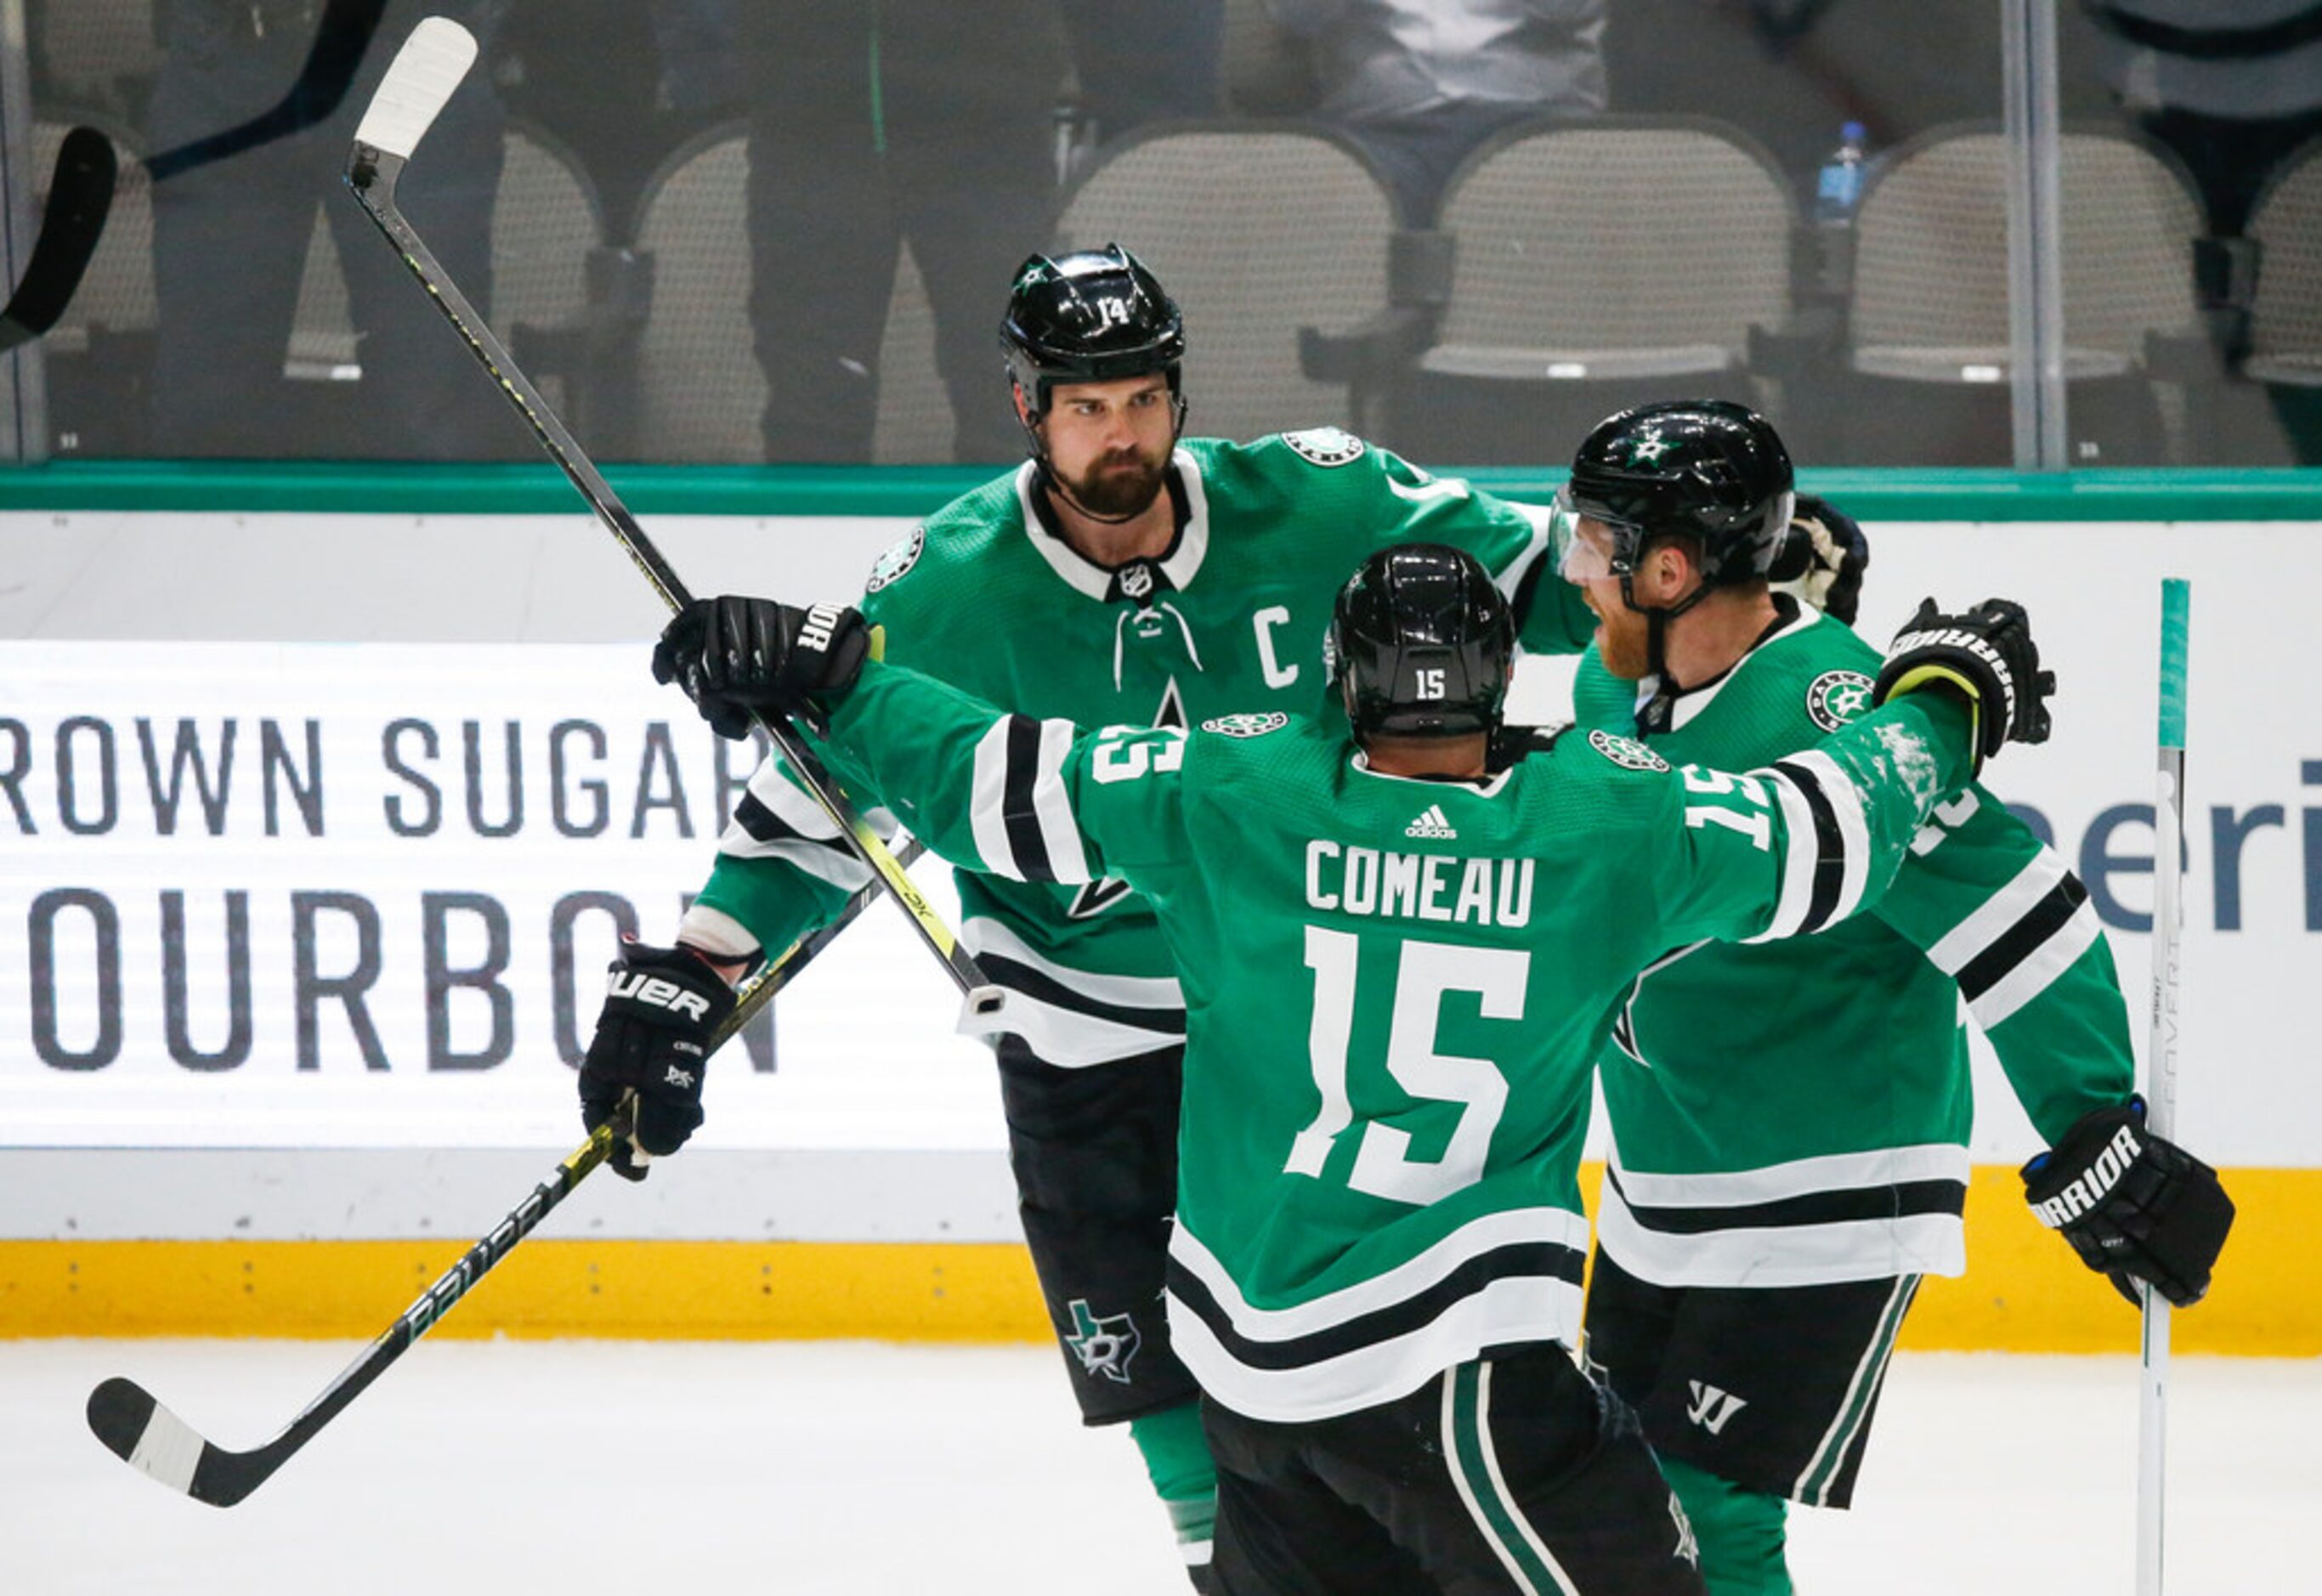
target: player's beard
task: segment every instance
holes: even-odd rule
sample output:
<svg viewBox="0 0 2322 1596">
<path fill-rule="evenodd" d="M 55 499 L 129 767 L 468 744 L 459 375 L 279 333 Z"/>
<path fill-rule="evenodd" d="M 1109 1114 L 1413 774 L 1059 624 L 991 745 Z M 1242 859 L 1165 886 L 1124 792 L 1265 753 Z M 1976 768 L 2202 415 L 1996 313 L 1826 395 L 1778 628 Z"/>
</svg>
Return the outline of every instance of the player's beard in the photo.
<svg viewBox="0 0 2322 1596">
<path fill-rule="evenodd" d="M 1084 511 L 1102 517 L 1126 519 L 1139 515 L 1152 504 L 1163 488 L 1170 454 L 1166 447 L 1150 457 L 1132 449 L 1118 451 L 1100 458 L 1077 478 L 1062 479 L 1071 498 Z"/>
</svg>

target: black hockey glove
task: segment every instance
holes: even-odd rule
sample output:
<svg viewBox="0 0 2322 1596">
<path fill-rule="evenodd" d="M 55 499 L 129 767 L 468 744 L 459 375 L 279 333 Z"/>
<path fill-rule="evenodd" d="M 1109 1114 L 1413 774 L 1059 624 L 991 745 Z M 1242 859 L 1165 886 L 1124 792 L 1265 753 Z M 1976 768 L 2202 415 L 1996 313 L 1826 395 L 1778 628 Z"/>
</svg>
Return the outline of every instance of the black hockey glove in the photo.
<svg viewBox="0 0 2322 1596">
<path fill-rule="evenodd" d="M 652 657 L 654 678 L 662 683 L 676 681 L 718 734 L 735 740 L 748 736 L 752 716 L 809 714 L 815 698 L 842 694 L 852 685 L 870 648 L 870 633 L 858 611 L 847 606 L 819 605 L 804 609 L 762 598 L 729 596 L 690 603 L 666 627 Z"/>
<path fill-rule="evenodd" d="M 1806 603 L 1851 626 L 1856 617 L 1861 584 L 1870 557 L 1867 536 L 1852 519 L 1819 497 L 1800 495 L 1796 499 L 1792 519 L 1768 577 L 1776 583 L 1786 584 Z"/>
<path fill-rule="evenodd" d="M 636 1153 L 655 1156 L 674 1154 L 703 1120 L 700 1097 L 710 1036 L 736 1006 L 736 997 L 711 964 L 690 948 L 656 948 L 630 943 L 609 966 L 608 994 L 580 1071 L 579 1088 L 584 1125 L 592 1130 L 611 1117 L 624 1093 L 635 1091 L 636 1105 L 633 1135 L 616 1144 L 610 1162 L 617 1173 L 641 1181 L 649 1171 Z"/>
<path fill-rule="evenodd" d="M 1933 687 L 1959 698 L 1975 715 L 1971 750 L 1975 772 L 2008 740 L 2036 743 L 2047 739 L 2052 725 L 2045 701 L 2055 690 L 2054 674 L 2039 669 L 2038 651 L 2022 606 L 2004 599 L 1988 599 L 1962 616 L 1942 615 L 1930 597 L 1894 639 L 1871 695 L 1874 707 L 1899 695 Z"/>
<path fill-rule="evenodd" d="M 2135 1096 L 2125 1105 L 2084 1115 L 2052 1149 L 2023 1166 L 2027 1200 L 2043 1225 L 2059 1230 L 2089 1268 L 2105 1273 L 2133 1305 L 2139 1300 L 2131 1281 L 2147 1281 L 2176 1307 L 2197 1303 L 2209 1289 L 2212 1269 L 2229 1232 L 2235 1210 L 2212 1168 L 2145 1128 L 2146 1104 Z"/>
</svg>

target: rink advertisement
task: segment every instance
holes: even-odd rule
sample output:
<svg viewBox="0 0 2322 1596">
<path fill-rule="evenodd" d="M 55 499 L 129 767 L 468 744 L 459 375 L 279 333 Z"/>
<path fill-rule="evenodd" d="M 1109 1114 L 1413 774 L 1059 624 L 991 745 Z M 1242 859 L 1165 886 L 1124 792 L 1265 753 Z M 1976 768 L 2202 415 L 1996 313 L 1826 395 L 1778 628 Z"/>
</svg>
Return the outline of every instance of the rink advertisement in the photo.
<svg viewBox="0 0 2322 1596">
<path fill-rule="evenodd" d="M 594 1020 L 617 935 L 667 940 L 741 794 L 758 751 L 713 737 L 677 696 L 654 688 L 632 646 L 177 643 L 0 647 L 0 1108 L 10 1142 L 39 1145 L 550 1146 L 577 1129 L 572 1074 Z M 939 1000 L 943 980 L 880 909 L 787 999 L 718 1062 L 709 1104 L 718 1145 L 943 1147 L 997 1145 L 981 1050 L 933 1024 L 883 1024 L 895 1001 Z"/>
</svg>

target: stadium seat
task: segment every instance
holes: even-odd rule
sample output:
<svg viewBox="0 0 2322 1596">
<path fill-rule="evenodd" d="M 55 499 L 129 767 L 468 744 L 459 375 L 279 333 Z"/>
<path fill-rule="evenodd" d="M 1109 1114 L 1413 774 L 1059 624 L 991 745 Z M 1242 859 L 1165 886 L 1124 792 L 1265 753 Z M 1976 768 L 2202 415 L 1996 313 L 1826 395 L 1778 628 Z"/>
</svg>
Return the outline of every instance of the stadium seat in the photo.
<svg viewBox="0 0 2322 1596">
<path fill-rule="evenodd" d="M 1996 123 L 1941 126 L 1899 145 L 1880 160 L 1865 189 L 1856 221 L 1846 362 L 1852 375 L 1843 458 L 1848 464 L 2007 464 L 2011 459 L 2011 285 L 2008 250 L 2008 146 Z M 2061 136 L 2064 371 L 2071 465 L 2159 464 L 2169 455 L 2145 354 L 2150 341 L 2199 336 L 2191 265 L 2194 242 L 2204 227 L 2192 185 L 2172 157 L 2146 140 L 2113 131 L 2068 131 Z"/>
<path fill-rule="evenodd" d="M 674 151 L 644 187 L 635 236 L 651 275 L 651 299 L 639 352 L 635 453 L 653 460 L 747 463 L 765 459 L 762 416 L 768 391 L 754 348 L 749 310 L 751 260 L 745 214 L 748 160 L 742 123 L 736 121 L 706 130 Z M 955 432 L 949 398 L 936 369 L 933 315 L 908 247 L 901 251 L 880 356 L 879 405 L 873 440 L 873 463 L 948 461 Z"/>
<path fill-rule="evenodd" d="M 2274 385 L 2322 389 L 2322 140 L 2303 146 L 2273 172 L 2254 205 L 2246 233 L 2260 247 L 2250 325 L 2250 351 L 2242 369 L 2249 378 Z"/>
<path fill-rule="evenodd" d="M 1392 441 L 1426 458 L 1472 463 L 1560 462 L 1595 419 L 1626 405 L 1682 393 L 1763 402 L 1746 365 L 1753 328 L 1780 327 L 1790 316 L 1794 211 L 1786 182 L 1768 157 L 1732 130 L 1700 119 L 1616 117 L 1527 123 L 1501 132 L 1467 158 L 1448 185 L 1440 225 L 1451 242 L 1452 272 L 1438 329 L 1395 409 Z"/>
<path fill-rule="evenodd" d="M 1205 121 L 1153 124 L 1102 150 L 1068 196 L 1058 225 L 1058 248 L 1093 248 L 1116 241 L 1133 251 L 1159 276 L 1185 314 L 1189 341 L 1184 376 L 1193 432 L 1246 440 L 1292 427 L 1355 424 L 1345 382 L 1316 380 L 1301 369 L 1300 329 L 1343 333 L 1386 309 L 1388 246 L 1395 220 L 1387 191 L 1353 145 L 1330 131 L 1303 123 Z"/>
</svg>

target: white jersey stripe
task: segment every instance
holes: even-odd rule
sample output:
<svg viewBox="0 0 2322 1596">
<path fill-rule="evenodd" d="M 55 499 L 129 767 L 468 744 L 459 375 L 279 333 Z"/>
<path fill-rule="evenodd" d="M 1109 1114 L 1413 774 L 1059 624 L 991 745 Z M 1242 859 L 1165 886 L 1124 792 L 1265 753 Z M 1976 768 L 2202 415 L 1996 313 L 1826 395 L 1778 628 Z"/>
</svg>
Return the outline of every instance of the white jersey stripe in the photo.
<svg viewBox="0 0 2322 1596">
<path fill-rule="evenodd" d="M 1790 756 L 1785 761 L 1813 775 L 1833 811 L 1843 849 L 1842 884 L 1838 900 L 1828 919 L 1833 923 L 1852 914 L 1860 905 L 1867 884 L 1870 848 L 1869 828 L 1862 807 L 1860 791 L 1828 755 L 1811 750 Z"/>
<path fill-rule="evenodd" d="M 1468 1222 L 1422 1252 L 1382 1273 L 1297 1304 L 1264 1309 L 1248 1303 L 1221 1263 L 1202 1245 L 1182 1218 L 1173 1229 L 1167 1253 L 1207 1287 L 1238 1334 L 1253 1341 L 1284 1341 L 1313 1334 L 1417 1295 L 1440 1281 L 1467 1260 L 1507 1245 L 1548 1242 L 1585 1253 L 1589 1240 L 1586 1217 L 1560 1208 L 1538 1207 L 1497 1211 Z"/>
<path fill-rule="evenodd" d="M 1040 734 L 1032 800 L 1054 880 L 1063 884 L 1082 884 L 1092 880 L 1083 843 L 1063 776 L 1064 764 L 1071 758 L 1075 729 L 1073 722 L 1051 718 L 1039 723 Z"/>
<path fill-rule="evenodd" d="M 1028 966 L 1056 983 L 1109 1006 L 1170 1010 L 1183 1010 L 1183 990 L 1176 978 L 1112 975 L 1089 971 L 1054 962 L 1034 950 L 1002 922 L 986 916 L 963 919 L 960 938 L 971 953 L 979 956 L 990 953 Z"/>
<path fill-rule="evenodd" d="M 1599 1245 L 1623 1269 L 1653 1284 L 1666 1287 L 1771 1288 L 1829 1284 L 1909 1274 L 1958 1277 L 1967 1270 L 1961 1217 L 1945 1213 L 1909 1215 L 1895 1218 L 1732 1229 L 1678 1235 L 1644 1228 L 1608 1181 L 1602 1190 L 1597 1227 Z"/>
<path fill-rule="evenodd" d="M 1970 1012 L 1986 1031 L 2004 1021 L 2071 968 L 2101 935 L 2100 924 L 2093 904 L 2083 901 L 2062 926 L 2010 970 L 2008 973 L 1970 1003 Z"/>
<path fill-rule="evenodd" d="M 1256 1368 L 1243 1363 L 1228 1352 L 1200 1316 L 1171 1292 L 1166 1299 L 1173 1348 L 1206 1393 L 1238 1413 L 1267 1422 L 1305 1422 L 1344 1414 L 1409 1395 L 1443 1371 L 1477 1357 L 1487 1348 L 1525 1342 L 1575 1339 L 1580 1321 L 1581 1289 L 1560 1279 L 1529 1275 L 1503 1277 L 1453 1302 L 1438 1318 L 1401 1336 L 1366 1345 L 1342 1354 L 1283 1370 Z"/>
<path fill-rule="evenodd" d="M 1004 716 L 994 721 L 976 744 L 973 760 L 970 812 L 972 833 L 979 856 L 990 872 L 1019 881 L 1027 879 L 1010 843 L 1004 812 L 1010 717 Z"/>
<path fill-rule="evenodd" d="M 1753 1206 L 1828 1191 L 1942 1180 L 1967 1182 L 1972 1172 L 1969 1149 L 1957 1144 L 1939 1143 L 1811 1157 L 1737 1172 L 1693 1174 L 1676 1174 L 1633 1172 L 1624 1164 L 1615 1148 L 1612 1163 L 1630 1199 L 1649 1208 L 1702 1208 Z"/>
<path fill-rule="evenodd" d="M 1819 833 L 1813 810 L 1795 782 L 1779 771 L 1764 770 L 1750 772 L 1775 793 L 1785 822 L 1786 845 L 1782 881 L 1773 919 L 1767 931 L 1745 940 L 1753 944 L 1794 935 L 1804 924 L 1811 909 L 1816 870 L 1821 856 Z"/>
<path fill-rule="evenodd" d="M 1976 957 L 2007 934 L 2061 882 L 2068 872 L 2062 860 L 2050 849 L 2042 846 L 2025 867 L 1925 952 L 1928 959 L 1946 974 L 1955 977 Z"/>
</svg>

